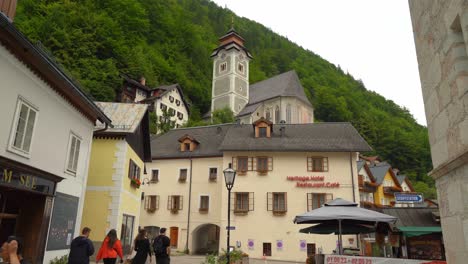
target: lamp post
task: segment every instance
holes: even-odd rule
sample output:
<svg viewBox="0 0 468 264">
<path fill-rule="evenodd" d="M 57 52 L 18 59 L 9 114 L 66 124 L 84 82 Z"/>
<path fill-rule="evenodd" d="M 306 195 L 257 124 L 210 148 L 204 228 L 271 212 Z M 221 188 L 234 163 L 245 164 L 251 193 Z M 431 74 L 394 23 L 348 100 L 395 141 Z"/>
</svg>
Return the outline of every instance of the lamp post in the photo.
<svg viewBox="0 0 468 264">
<path fill-rule="evenodd" d="M 230 230 L 231 228 L 230 223 L 231 203 L 231 190 L 233 187 L 235 179 L 236 174 L 235 170 L 231 168 L 231 163 L 229 163 L 229 168 L 225 169 L 223 172 L 225 180 L 226 187 L 228 191 L 228 216 L 227 237 L 227 263 L 230 264 Z"/>
</svg>

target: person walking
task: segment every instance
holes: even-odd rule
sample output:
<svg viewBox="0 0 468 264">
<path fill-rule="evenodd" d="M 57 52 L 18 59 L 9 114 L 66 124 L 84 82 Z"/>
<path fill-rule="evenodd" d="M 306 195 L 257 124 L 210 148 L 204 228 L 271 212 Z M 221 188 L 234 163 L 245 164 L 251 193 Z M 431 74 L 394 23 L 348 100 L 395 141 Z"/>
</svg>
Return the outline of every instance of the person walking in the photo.
<svg viewBox="0 0 468 264">
<path fill-rule="evenodd" d="M 153 248 L 155 253 L 156 260 L 156 264 L 170 264 L 170 240 L 166 235 L 166 228 L 161 228 L 160 231 L 160 236 L 156 237 L 153 244 Z"/>
<path fill-rule="evenodd" d="M 96 261 L 97 263 L 102 259 L 104 263 L 105 264 L 115 264 L 118 256 L 120 257 L 120 263 L 123 263 L 123 253 L 122 246 L 120 241 L 117 237 L 117 234 L 115 229 L 111 229 L 108 233 L 103 242 L 100 248 L 96 257 Z"/>
<path fill-rule="evenodd" d="M 146 231 L 145 229 L 141 229 L 138 234 L 134 241 L 134 249 L 136 252 L 136 254 L 132 260 L 131 264 L 145 264 L 148 256 L 150 257 L 150 261 L 149 261 L 151 264 L 151 258 L 152 254 L 151 252 L 150 243 L 147 237 L 146 236 Z"/>
<path fill-rule="evenodd" d="M 90 262 L 89 257 L 93 255 L 95 250 L 93 245 L 89 237 L 91 229 L 85 226 L 82 230 L 81 235 L 75 238 L 72 242 L 70 248 L 70 252 L 68 260 L 68 264 L 89 264 Z"/>
</svg>

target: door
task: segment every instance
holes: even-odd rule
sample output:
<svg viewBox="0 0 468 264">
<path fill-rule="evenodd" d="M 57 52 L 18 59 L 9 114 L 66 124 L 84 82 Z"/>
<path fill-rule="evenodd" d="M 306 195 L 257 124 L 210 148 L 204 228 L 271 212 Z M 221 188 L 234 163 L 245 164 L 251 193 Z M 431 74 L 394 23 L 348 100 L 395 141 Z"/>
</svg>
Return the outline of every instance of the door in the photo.
<svg viewBox="0 0 468 264">
<path fill-rule="evenodd" d="M 178 227 L 170 227 L 170 246 L 174 248 L 177 248 L 178 242 Z"/>
<path fill-rule="evenodd" d="M 316 252 L 316 247 L 315 243 L 307 243 L 307 255 L 308 257 L 312 257 L 315 256 Z"/>
</svg>

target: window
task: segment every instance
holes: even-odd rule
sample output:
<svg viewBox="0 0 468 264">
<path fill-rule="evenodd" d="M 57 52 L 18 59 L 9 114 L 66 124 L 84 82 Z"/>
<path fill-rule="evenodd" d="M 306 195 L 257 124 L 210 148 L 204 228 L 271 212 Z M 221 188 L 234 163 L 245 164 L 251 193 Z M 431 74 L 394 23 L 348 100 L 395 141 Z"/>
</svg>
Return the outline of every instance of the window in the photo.
<svg viewBox="0 0 468 264">
<path fill-rule="evenodd" d="M 234 212 L 237 213 L 246 213 L 249 211 L 253 211 L 254 209 L 254 193 L 244 192 L 235 192 L 233 198 L 234 196 Z"/>
<path fill-rule="evenodd" d="M 263 256 L 272 256 L 271 243 L 263 243 Z"/>
<path fill-rule="evenodd" d="M 307 167 L 308 171 L 317 172 L 327 172 L 328 170 L 328 158 L 324 157 L 308 157 L 307 160 Z"/>
<path fill-rule="evenodd" d="M 180 169 L 179 174 L 179 182 L 186 182 L 187 178 L 187 169 Z"/>
<path fill-rule="evenodd" d="M 128 178 L 133 179 L 140 179 L 140 168 L 134 161 L 130 159 L 129 169 Z"/>
<path fill-rule="evenodd" d="M 178 211 L 182 210 L 183 206 L 183 197 L 179 195 L 171 195 L 173 196 L 169 196 L 168 199 L 167 209 L 175 213 Z"/>
<path fill-rule="evenodd" d="M 212 181 L 216 181 L 217 179 L 217 168 L 210 168 L 209 171 L 209 180 Z"/>
<path fill-rule="evenodd" d="M 128 215 L 124 214 L 123 216 L 121 228 L 121 236 L 120 236 L 123 252 L 126 256 L 127 255 L 133 252 L 132 251 L 131 249 L 133 242 L 133 232 L 135 217 L 133 216 Z"/>
<path fill-rule="evenodd" d="M 385 187 L 392 187 L 394 185 L 392 181 L 390 180 L 384 180 L 383 185 Z"/>
<path fill-rule="evenodd" d="M 177 112 L 177 116 L 179 119 L 180 120 L 184 119 L 183 118 L 183 113 Z"/>
<path fill-rule="evenodd" d="M 280 111 L 279 106 L 276 106 L 275 111 L 275 123 L 278 124 L 280 123 Z"/>
<path fill-rule="evenodd" d="M 240 63 L 238 65 L 238 71 L 242 73 L 244 73 L 244 65 Z"/>
<path fill-rule="evenodd" d="M 319 208 L 325 203 L 329 201 L 333 200 L 333 194 L 319 193 L 307 193 L 307 211 L 311 211 L 311 210 Z"/>
<path fill-rule="evenodd" d="M 179 106 L 180 106 L 180 102 L 181 104 L 180 100 L 176 99 L 176 105 Z"/>
<path fill-rule="evenodd" d="M 267 209 L 268 211 L 272 211 L 275 213 L 285 213 L 287 210 L 287 194 L 284 192 L 275 192 L 271 193 L 267 193 Z"/>
<path fill-rule="evenodd" d="M 12 150 L 17 151 L 23 154 L 29 154 L 31 145 L 33 132 L 36 119 L 37 115 L 37 110 L 35 109 L 19 97 L 16 112 L 14 127 L 15 128 L 11 137 L 11 143 L 10 143 Z"/>
<path fill-rule="evenodd" d="M 248 157 L 237 157 L 237 171 L 241 173 L 248 171 L 249 169 L 248 163 L 249 159 Z"/>
<path fill-rule="evenodd" d="M 200 196 L 200 204 L 199 211 L 203 212 L 207 212 L 209 209 L 209 196 L 205 195 L 201 195 L 203 196 Z"/>
<path fill-rule="evenodd" d="M 169 100 L 172 104 L 174 101 L 174 97 L 173 96 L 169 96 Z"/>
<path fill-rule="evenodd" d="M 224 62 L 220 64 L 220 72 L 223 72 L 227 70 L 227 62 Z"/>
<path fill-rule="evenodd" d="M 286 123 L 290 124 L 292 120 L 291 119 L 291 105 L 288 104 L 286 107 Z"/>
<path fill-rule="evenodd" d="M 259 130 L 259 137 L 267 137 L 267 127 L 260 127 L 258 128 Z"/>
<path fill-rule="evenodd" d="M 161 103 L 160 105 L 160 109 L 164 111 L 165 109 L 166 111 L 167 107 L 165 104 Z"/>
<path fill-rule="evenodd" d="M 71 134 L 70 136 L 69 149 L 68 154 L 67 165 L 66 169 L 68 172 L 75 173 L 77 172 L 77 167 L 79 156 L 80 147 L 81 143 L 81 139 L 76 136 L 77 135 Z"/>
<path fill-rule="evenodd" d="M 190 151 L 190 145 L 192 144 L 188 143 L 184 143 L 184 151 Z"/>
<path fill-rule="evenodd" d="M 175 116 L 176 115 L 176 111 L 172 108 L 169 108 L 168 113 L 170 116 Z"/>
<path fill-rule="evenodd" d="M 152 171 L 151 178 L 151 182 L 158 182 L 159 180 L 159 170 L 157 169 L 153 169 Z"/>
<path fill-rule="evenodd" d="M 273 165 L 272 158 L 273 157 L 256 157 L 256 161 L 255 168 L 256 166 L 256 171 L 261 173 L 265 173 L 272 170 Z"/>
<path fill-rule="evenodd" d="M 150 212 L 153 212 L 159 209 L 159 196 L 157 195 L 146 195 L 145 198 L 144 209 Z"/>
</svg>

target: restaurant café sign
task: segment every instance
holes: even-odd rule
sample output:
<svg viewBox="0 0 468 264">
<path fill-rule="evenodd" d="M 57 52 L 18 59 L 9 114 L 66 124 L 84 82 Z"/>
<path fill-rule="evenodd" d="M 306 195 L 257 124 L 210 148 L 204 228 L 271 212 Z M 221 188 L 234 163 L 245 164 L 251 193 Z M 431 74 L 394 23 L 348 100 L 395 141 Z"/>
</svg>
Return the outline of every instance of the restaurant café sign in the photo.
<svg viewBox="0 0 468 264">
<path fill-rule="evenodd" d="M 305 188 L 339 188 L 341 183 L 337 182 L 325 182 L 325 177 L 323 176 L 287 176 L 287 180 L 290 181 L 296 182 L 296 187 Z"/>
<path fill-rule="evenodd" d="M 53 195 L 55 183 L 53 181 L 43 178 L 39 175 L 37 175 L 17 169 L 8 168 L 0 166 L 0 185 L 6 186 L 29 191 L 37 192 L 45 194 Z"/>
</svg>

